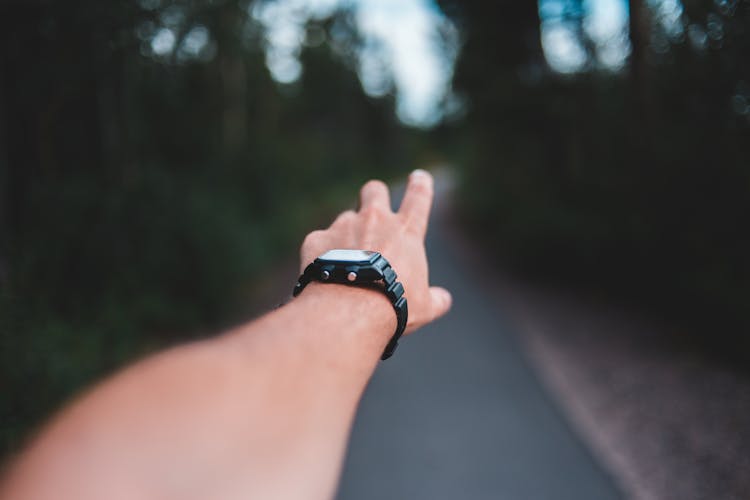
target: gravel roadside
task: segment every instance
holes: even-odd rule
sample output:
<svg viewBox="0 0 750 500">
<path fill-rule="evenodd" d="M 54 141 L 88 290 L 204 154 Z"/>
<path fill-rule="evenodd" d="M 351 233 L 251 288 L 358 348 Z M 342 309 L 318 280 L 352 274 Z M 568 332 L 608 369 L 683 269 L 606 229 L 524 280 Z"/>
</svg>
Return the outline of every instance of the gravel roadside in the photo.
<svg viewBox="0 0 750 500">
<path fill-rule="evenodd" d="M 749 499 L 750 492 L 750 376 L 698 353 L 677 349 L 668 328 L 638 317 L 632 313 L 590 300 L 576 299 L 564 291 L 542 290 L 516 283 L 506 285 L 504 295 L 513 315 L 522 344 L 548 390 L 555 396 L 574 427 L 609 470 L 629 498 L 644 500 Z"/>
</svg>

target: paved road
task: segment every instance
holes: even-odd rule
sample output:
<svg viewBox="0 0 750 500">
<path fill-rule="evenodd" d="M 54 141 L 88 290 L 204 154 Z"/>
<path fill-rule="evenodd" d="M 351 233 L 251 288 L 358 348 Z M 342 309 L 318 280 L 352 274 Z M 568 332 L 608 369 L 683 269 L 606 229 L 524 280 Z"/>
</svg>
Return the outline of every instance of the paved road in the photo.
<svg viewBox="0 0 750 500">
<path fill-rule="evenodd" d="M 483 282 L 481 262 L 470 261 L 450 236 L 438 201 L 428 240 L 428 251 L 434 283 L 448 287 L 454 293 L 454 307 L 449 316 L 402 341 L 395 356 L 380 366 L 366 392 L 355 424 L 338 497 L 342 500 L 394 499 L 425 500 L 460 499 L 607 500 L 621 497 L 608 475 L 602 471 L 568 427 L 551 400 L 540 386 L 503 319 L 501 308 L 479 283 Z"/>
</svg>

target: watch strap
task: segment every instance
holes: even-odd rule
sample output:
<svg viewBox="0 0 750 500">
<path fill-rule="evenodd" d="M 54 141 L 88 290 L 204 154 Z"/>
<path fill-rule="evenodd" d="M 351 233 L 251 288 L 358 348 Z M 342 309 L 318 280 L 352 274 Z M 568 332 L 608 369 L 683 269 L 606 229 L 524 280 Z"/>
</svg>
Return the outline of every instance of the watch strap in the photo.
<svg viewBox="0 0 750 500">
<path fill-rule="evenodd" d="M 315 267 L 314 263 L 310 263 L 305 269 L 299 278 L 294 288 L 292 293 L 293 297 L 298 296 L 302 291 L 313 279 L 313 272 L 315 271 Z"/>
<path fill-rule="evenodd" d="M 386 265 L 383 270 L 383 279 L 385 286 L 385 293 L 392 305 L 396 314 L 397 320 L 397 326 L 394 334 L 386 346 L 380 360 L 385 360 L 391 357 L 394 353 L 398 345 L 398 342 L 405 329 L 408 316 L 408 307 L 406 299 L 403 295 L 404 293 L 404 287 L 400 282 L 396 281 L 397 277 L 396 273 L 386 260 Z M 384 261 L 385 259 L 381 256 Z"/>
</svg>

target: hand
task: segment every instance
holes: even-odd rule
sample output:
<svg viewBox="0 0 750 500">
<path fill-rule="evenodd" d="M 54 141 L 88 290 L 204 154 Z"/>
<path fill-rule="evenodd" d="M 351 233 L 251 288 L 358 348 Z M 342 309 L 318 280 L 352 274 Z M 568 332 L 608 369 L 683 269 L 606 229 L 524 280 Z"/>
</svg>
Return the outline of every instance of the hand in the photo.
<svg viewBox="0 0 750 500">
<path fill-rule="evenodd" d="M 408 321 L 405 333 L 409 333 L 443 315 L 449 310 L 452 302 L 451 294 L 445 288 L 429 286 L 427 262 L 424 243 L 434 191 L 432 176 L 426 171 L 416 170 L 410 176 L 401 206 L 397 213 L 392 212 L 388 187 L 381 181 L 371 180 L 362 187 L 360 193 L 360 206 L 357 212 L 349 210 L 341 213 L 328 229 L 313 231 L 307 235 L 301 247 L 301 270 L 322 253 L 335 248 L 379 251 L 390 263 L 404 287 L 409 309 Z"/>
</svg>

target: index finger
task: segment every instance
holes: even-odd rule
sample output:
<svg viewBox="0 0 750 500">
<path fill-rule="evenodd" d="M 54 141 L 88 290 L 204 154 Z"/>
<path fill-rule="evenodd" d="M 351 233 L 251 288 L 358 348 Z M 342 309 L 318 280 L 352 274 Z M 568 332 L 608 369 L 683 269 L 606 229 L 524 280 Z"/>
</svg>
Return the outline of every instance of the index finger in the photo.
<svg viewBox="0 0 750 500">
<path fill-rule="evenodd" d="M 433 198 L 433 176 L 424 170 L 419 169 L 412 172 L 409 177 L 406 189 L 399 211 L 400 214 L 405 217 L 407 224 L 419 234 L 423 236 L 426 232 Z"/>
</svg>

